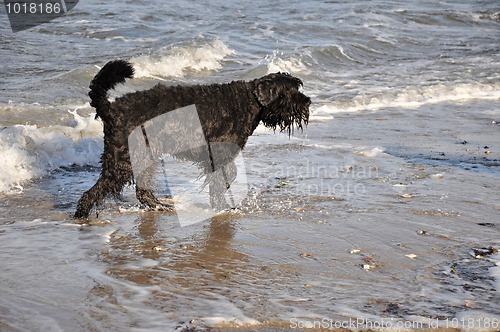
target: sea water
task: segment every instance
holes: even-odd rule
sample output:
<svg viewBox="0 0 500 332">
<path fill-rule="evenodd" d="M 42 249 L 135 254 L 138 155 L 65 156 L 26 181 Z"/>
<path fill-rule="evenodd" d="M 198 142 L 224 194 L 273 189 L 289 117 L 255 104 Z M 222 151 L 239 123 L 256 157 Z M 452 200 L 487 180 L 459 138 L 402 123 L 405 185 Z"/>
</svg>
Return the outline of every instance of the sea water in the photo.
<svg viewBox="0 0 500 332">
<path fill-rule="evenodd" d="M 500 7 L 497 1 L 275 1 L 168 1 L 82 2 L 65 16 L 22 32 L 12 34 L 4 7 L 0 5 L 0 331 L 203 330 L 205 326 L 228 328 L 242 326 L 251 329 L 347 328 L 406 329 L 428 327 L 497 330 L 500 323 L 499 255 L 493 252 L 500 247 Z M 290 137 L 259 126 L 242 153 L 249 192 L 238 211 L 224 213 L 187 227 L 180 227 L 176 214 L 142 211 L 134 198 L 134 186 L 125 188 L 123 201 L 108 200 L 86 225 L 77 224 L 71 217 L 81 194 L 96 182 L 103 145 L 102 123 L 96 119 L 87 97 L 89 81 L 107 61 L 119 58 L 133 62 L 136 77 L 110 93 L 111 100 L 125 93 L 162 84 L 209 84 L 252 79 L 277 71 L 288 72 L 304 80 L 304 93 L 312 98 L 310 123 L 303 131 L 297 131 Z"/>
</svg>

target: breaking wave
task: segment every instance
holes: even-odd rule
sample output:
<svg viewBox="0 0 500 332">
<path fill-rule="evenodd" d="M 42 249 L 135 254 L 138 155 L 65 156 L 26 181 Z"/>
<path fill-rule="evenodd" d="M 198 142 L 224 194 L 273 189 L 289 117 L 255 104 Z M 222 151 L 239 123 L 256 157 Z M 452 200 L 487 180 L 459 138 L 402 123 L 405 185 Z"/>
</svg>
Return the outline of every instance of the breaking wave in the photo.
<svg viewBox="0 0 500 332">
<path fill-rule="evenodd" d="M 374 94 L 367 96 L 358 96 L 348 101 L 326 103 L 315 110 L 318 116 L 327 114 L 356 112 L 368 110 L 375 111 L 386 108 L 392 108 L 397 107 L 410 109 L 420 107 L 429 104 L 435 104 L 445 102 L 465 102 L 473 100 L 496 100 L 500 98 L 500 84 L 490 84 L 470 83 L 470 84 L 442 85 L 434 85 L 419 87 L 408 87 L 400 90 L 396 89 L 388 89 L 386 93 Z"/>
<path fill-rule="evenodd" d="M 175 46 L 158 55 L 146 55 L 132 58 L 131 61 L 134 65 L 136 78 L 151 78 L 163 80 L 166 78 L 181 77 L 190 71 L 197 72 L 218 70 L 222 68 L 222 61 L 234 52 L 220 40 L 214 40 L 206 44 L 191 46 Z"/>
<path fill-rule="evenodd" d="M 59 125 L 44 127 L 39 127 L 35 125 L 17 125 L 0 128 L 0 170 L 0 193 L 11 193 L 22 192 L 24 183 L 41 177 L 62 166 L 97 164 L 103 148 L 102 144 L 102 123 L 94 119 L 95 113 L 87 117 L 81 117 L 74 111 L 70 111 L 76 122 L 74 127 Z"/>
</svg>

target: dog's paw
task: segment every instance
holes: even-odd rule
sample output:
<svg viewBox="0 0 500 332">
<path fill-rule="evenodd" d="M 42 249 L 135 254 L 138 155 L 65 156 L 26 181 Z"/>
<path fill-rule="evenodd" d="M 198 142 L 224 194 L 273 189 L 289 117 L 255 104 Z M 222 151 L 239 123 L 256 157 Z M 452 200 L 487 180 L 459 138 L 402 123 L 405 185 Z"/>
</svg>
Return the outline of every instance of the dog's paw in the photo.
<svg viewBox="0 0 500 332">
<path fill-rule="evenodd" d="M 162 203 L 158 204 L 154 207 L 149 208 L 154 211 L 165 212 L 172 212 L 174 211 L 174 207 L 172 204 L 166 203 Z"/>
<path fill-rule="evenodd" d="M 229 211 L 233 209 L 234 207 L 229 204 L 224 200 L 222 201 L 211 201 L 211 206 L 214 211 L 218 212 Z"/>
<path fill-rule="evenodd" d="M 139 211 L 146 212 L 172 212 L 175 210 L 173 206 L 169 205 L 164 205 L 164 204 L 153 206 L 145 205 L 141 204 L 139 207 Z"/>
</svg>

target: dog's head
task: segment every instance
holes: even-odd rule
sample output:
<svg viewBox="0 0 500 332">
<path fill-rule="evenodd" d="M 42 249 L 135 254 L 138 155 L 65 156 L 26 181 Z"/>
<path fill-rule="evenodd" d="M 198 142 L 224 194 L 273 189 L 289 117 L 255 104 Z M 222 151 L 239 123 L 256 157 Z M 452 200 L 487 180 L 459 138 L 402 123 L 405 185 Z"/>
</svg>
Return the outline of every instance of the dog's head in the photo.
<svg viewBox="0 0 500 332">
<path fill-rule="evenodd" d="M 301 80 L 285 73 L 276 73 L 268 75 L 256 80 L 256 86 L 253 92 L 261 108 L 261 120 L 265 126 L 274 130 L 278 127 L 281 132 L 287 130 L 290 136 L 295 127 L 303 130 L 303 125 L 307 125 L 309 117 L 309 106 L 311 102 L 310 98 L 298 91 L 303 84 Z"/>
</svg>

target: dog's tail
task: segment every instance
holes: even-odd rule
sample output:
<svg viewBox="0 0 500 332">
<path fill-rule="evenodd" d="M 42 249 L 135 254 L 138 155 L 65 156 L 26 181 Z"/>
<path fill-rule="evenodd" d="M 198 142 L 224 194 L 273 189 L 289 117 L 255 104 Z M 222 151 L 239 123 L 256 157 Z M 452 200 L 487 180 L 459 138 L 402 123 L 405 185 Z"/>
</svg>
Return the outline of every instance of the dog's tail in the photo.
<svg viewBox="0 0 500 332">
<path fill-rule="evenodd" d="M 124 83 L 126 78 L 132 78 L 134 74 L 133 66 L 129 62 L 122 60 L 115 60 L 107 63 L 97 74 L 90 83 L 90 90 L 89 95 L 91 99 L 90 105 L 96 108 L 96 118 L 106 116 L 110 106 L 110 103 L 108 99 L 108 91 L 114 88 L 117 84 Z"/>
</svg>

